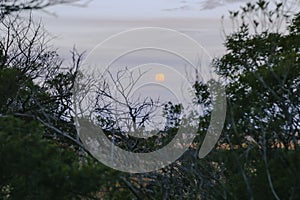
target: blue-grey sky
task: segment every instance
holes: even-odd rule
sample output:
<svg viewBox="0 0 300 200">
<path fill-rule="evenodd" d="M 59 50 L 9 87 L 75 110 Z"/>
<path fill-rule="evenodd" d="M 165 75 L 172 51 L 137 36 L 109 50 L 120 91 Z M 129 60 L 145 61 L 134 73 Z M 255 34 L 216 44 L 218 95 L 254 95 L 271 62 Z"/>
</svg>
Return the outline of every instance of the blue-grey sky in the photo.
<svg viewBox="0 0 300 200">
<path fill-rule="evenodd" d="M 37 18 L 42 20 L 46 29 L 54 39 L 51 41 L 65 59 L 70 59 L 70 51 L 74 45 L 81 51 L 86 51 L 87 56 L 95 46 L 114 34 L 134 28 L 147 27 L 159 27 L 173 29 L 179 32 L 187 35 L 199 43 L 205 50 L 208 55 L 188 55 L 194 59 L 195 64 L 199 58 L 204 63 L 209 63 L 213 57 L 218 57 L 222 55 L 225 50 L 223 46 L 224 38 L 221 22 L 221 16 L 227 14 L 229 10 L 237 10 L 246 0 L 146 0 L 98 0 L 86 1 L 82 0 L 81 2 L 84 6 L 59 5 L 47 9 L 48 14 L 41 12 L 33 13 Z M 182 66 L 177 60 L 164 55 L 150 53 L 148 58 L 144 55 L 130 59 L 124 59 L 124 63 L 118 63 L 121 65 L 132 65 L 143 64 L 143 62 L 154 62 L 153 57 L 155 54 L 156 62 L 175 67 L 182 73 L 186 73 L 187 69 Z M 99 55 L 93 55 L 96 60 L 99 56 L 99 63 L 107 57 L 111 57 L 115 52 L 111 51 L 115 46 L 104 52 Z M 190 51 L 189 46 L 179 45 L 182 50 Z M 230 24 L 225 22 L 225 30 L 232 30 Z M 172 45 L 176 47 L 176 42 Z M 157 43 L 165 42 L 164 40 Z"/>
<path fill-rule="evenodd" d="M 53 12 L 61 16 L 66 16 L 78 18 L 101 18 L 120 19 L 138 18 L 142 19 L 157 18 L 166 18 L 175 17 L 179 18 L 190 17 L 208 17 L 217 18 L 226 13 L 230 9 L 237 9 L 242 4 L 252 0 L 150 0 L 112 0 L 106 1 L 102 0 L 84 0 L 77 3 L 78 7 L 58 6 L 48 9 L 48 11 Z"/>
<path fill-rule="evenodd" d="M 66 60 L 70 59 L 70 51 L 74 45 L 81 51 L 86 51 L 87 61 L 83 67 L 105 68 L 106 60 L 117 58 L 121 54 L 124 49 L 136 48 L 135 44 L 142 44 L 145 37 L 147 46 L 154 46 L 180 52 L 179 54 L 191 61 L 195 66 L 199 67 L 200 76 L 205 79 L 209 72 L 203 68 L 208 68 L 212 58 L 221 56 L 225 50 L 223 46 L 224 38 L 221 22 L 221 16 L 227 14 L 229 10 L 237 10 L 242 4 L 244 0 L 138 0 L 93 0 L 86 4 L 86 6 L 72 6 L 62 5 L 49 8 L 45 11 L 56 14 L 52 15 L 41 12 L 34 13 L 37 19 L 41 19 L 46 29 L 54 39 L 50 42 L 58 49 L 58 51 Z M 164 101 L 183 102 L 182 99 L 190 99 L 189 93 L 184 93 L 192 90 L 186 82 L 191 82 L 196 78 L 194 68 L 174 54 L 161 51 L 153 51 L 144 49 L 125 56 L 118 60 L 114 64 L 115 69 L 125 66 L 148 71 L 145 79 L 142 79 L 141 86 L 135 93 L 136 95 L 140 90 L 145 96 L 160 97 Z M 94 51 L 91 51 L 99 44 L 107 38 L 124 31 L 143 27 L 158 27 L 175 30 L 179 33 L 187 35 L 191 39 L 196 41 L 201 47 L 199 51 L 193 42 L 186 41 L 176 33 L 170 33 L 162 31 L 161 37 L 155 30 L 153 33 L 145 31 L 142 36 L 138 34 L 126 36 L 121 40 L 110 41 L 106 44 L 106 48 L 99 48 Z M 225 27 L 226 31 L 232 30 L 228 21 L 225 21 Z M 163 82 L 157 80 L 157 74 L 164 74 Z M 154 37 L 152 42 L 147 41 L 150 37 Z"/>
<path fill-rule="evenodd" d="M 55 39 L 52 41 L 63 55 L 67 54 L 74 44 L 81 50 L 91 50 L 95 45 L 110 36 L 119 32 L 133 28 L 152 26 L 159 27 L 170 28 L 187 34 L 199 42 L 214 56 L 219 56 L 224 50 L 222 45 L 223 41 L 222 37 L 221 16 L 227 14 L 229 10 L 237 10 L 246 0 L 150 0 L 108 0 L 83 0 L 78 2 L 85 6 L 75 6 L 63 5 L 51 7 L 46 10 L 51 15 L 41 12 L 35 13 L 37 18 L 41 18 L 46 28 Z M 225 27 L 230 30 L 230 27 Z"/>
</svg>

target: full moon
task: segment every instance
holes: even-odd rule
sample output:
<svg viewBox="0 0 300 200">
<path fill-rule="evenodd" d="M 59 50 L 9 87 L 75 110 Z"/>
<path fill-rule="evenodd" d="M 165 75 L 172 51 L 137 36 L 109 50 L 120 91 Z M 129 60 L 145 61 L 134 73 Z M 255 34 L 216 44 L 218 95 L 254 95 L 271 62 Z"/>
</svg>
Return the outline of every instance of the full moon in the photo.
<svg viewBox="0 0 300 200">
<path fill-rule="evenodd" d="M 155 75 L 155 79 L 157 82 L 161 82 L 165 81 L 165 75 L 162 73 L 157 74 Z"/>
</svg>

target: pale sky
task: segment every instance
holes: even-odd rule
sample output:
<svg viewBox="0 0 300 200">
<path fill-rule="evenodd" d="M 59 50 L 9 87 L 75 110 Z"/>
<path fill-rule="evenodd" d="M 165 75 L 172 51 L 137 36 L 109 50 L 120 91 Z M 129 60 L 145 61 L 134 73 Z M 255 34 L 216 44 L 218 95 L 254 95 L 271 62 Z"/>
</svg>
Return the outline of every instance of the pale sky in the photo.
<svg viewBox="0 0 300 200">
<path fill-rule="evenodd" d="M 46 14 L 42 12 L 35 13 L 37 18 L 41 18 L 46 28 L 52 36 L 56 37 L 53 42 L 57 48 L 64 54 L 75 45 L 81 50 L 90 50 L 98 43 L 104 40 L 108 37 L 119 32 L 134 28 L 154 26 L 155 27 L 171 28 L 184 33 L 195 39 L 208 49 L 212 56 L 219 56 L 224 50 L 222 46 L 223 39 L 222 38 L 221 16 L 227 14 L 229 10 L 237 10 L 246 0 L 91 0 L 93 1 L 85 0 L 81 1 L 84 6 L 69 6 L 65 5 L 48 8 L 46 11 L 50 13 L 55 13 L 53 15 Z M 226 27 L 229 31 L 231 27 Z"/>
<path fill-rule="evenodd" d="M 221 56 L 225 51 L 223 44 L 224 36 L 220 16 L 228 14 L 228 10 L 236 10 L 243 4 L 243 0 L 200 0 L 194 1 L 188 0 L 94 0 L 84 6 L 57 6 L 46 9 L 50 13 L 55 13 L 56 16 L 40 12 L 34 12 L 35 19 L 41 19 L 47 31 L 54 38 L 51 43 L 66 60 L 70 60 L 70 51 L 74 45 L 81 51 L 86 51 L 87 60 L 84 66 L 91 66 L 101 69 L 109 63 L 105 61 L 116 58 L 131 48 L 136 49 L 138 44 L 144 44 L 162 49 L 169 49 L 169 54 L 163 51 L 145 50 L 136 51 L 118 59 L 113 65 L 114 69 L 125 66 L 137 69 L 148 70 L 147 75 L 142 81 L 135 94 L 149 95 L 153 97 L 159 97 L 164 101 L 182 102 L 184 98 L 189 104 L 190 96 L 186 92 L 191 90 L 189 83 L 195 79 L 195 69 L 175 54 L 170 53 L 178 51 L 180 55 L 188 59 L 193 65 L 202 65 L 199 71 L 201 78 L 206 78 L 208 71 L 201 68 L 208 68 L 212 58 Z M 142 31 L 142 35 L 138 33 L 118 39 L 110 40 L 104 44 L 104 48 L 97 46 L 110 37 L 121 32 L 143 27 L 159 27 L 163 29 L 161 35 L 154 30 L 148 32 Z M 164 74 L 164 81 L 156 81 L 157 74 Z M 232 31 L 230 23 L 226 20 L 225 27 L 226 31 Z M 185 34 L 191 41 L 183 39 L 179 34 Z M 201 48 L 197 49 L 196 41 Z M 178 33 L 172 31 L 168 33 L 170 28 Z"/>
<path fill-rule="evenodd" d="M 108 0 L 110 1 L 102 0 L 82 0 L 79 4 L 81 8 L 75 7 L 74 8 L 63 6 L 57 6 L 48 10 L 62 16 L 66 17 L 66 16 L 78 18 L 92 18 L 127 19 L 131 18 L 136 19 L 168 18 L 172 17 L 180 18 L 193 17 L 191 18 L 200 17 L 209 17 L 218 18 L 228 10 L 233 9 L 237 9 L 240 5 L 252 0 L 150 0 Z"/>
</svg>

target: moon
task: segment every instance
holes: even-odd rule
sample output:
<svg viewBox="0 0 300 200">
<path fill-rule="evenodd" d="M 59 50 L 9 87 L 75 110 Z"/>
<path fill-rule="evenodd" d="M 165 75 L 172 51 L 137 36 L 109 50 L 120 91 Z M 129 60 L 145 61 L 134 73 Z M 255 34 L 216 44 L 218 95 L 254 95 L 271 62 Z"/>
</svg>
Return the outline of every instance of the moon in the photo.
<svg viewBox="0 0 300 200">
<path fill-rule="evenodd" d="M 155 75 L 155 80 L 158 82 L 164 82 L 165 80 L 165 75 L 163 73 L 159 73 Z"/>
</svg>

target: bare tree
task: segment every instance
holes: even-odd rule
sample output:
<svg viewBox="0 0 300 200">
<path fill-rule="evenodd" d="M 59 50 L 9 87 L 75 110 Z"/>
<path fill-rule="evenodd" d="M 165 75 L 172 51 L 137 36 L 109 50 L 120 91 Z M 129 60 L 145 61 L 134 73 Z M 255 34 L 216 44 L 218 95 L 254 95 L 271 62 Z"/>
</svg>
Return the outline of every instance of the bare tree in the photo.
<svg viewBox="0 0 300 200">
<path fill-rule="evenodd" d="M 9 16 L 2 21 L 0 27 L 1 34 L 0 43 L 0 71 L 8 77 L 1 77 L 4 83 L 1 86 L 1 105 L 0 110 L 2 115 L 14 115 L 16 116 L 35 119 L 41 122 L 44 126 L 48 127 L 48 136 L 54 138 L 61 140 L 66 139 L 82 147 L 84 147 L 76 136 L 76 132 L 73 123 L 72 99 L 74 83 L 82 57 L 75 49 L 72 52 L 72 62 L 70 66 L 63 64 L 63 61 L 53 49 L 48 45 L 49 39 L 41 24 L 35 24 L 31 18 L 27 19 L 23 19 L 17 16 Z"/>
<path fill-rule="evenodd" d="M 300 6 L 299 1 L 297 0 L 280 0 L 282 1 L 271 0 L 267 1 L 263 0 L 257 0 L 259 1 L 250 2 L 246 4 L 236 11 L 229 11 L 229 15 L 232 23 L 232 28 L 234 32 L 239 32 L 243 28 L 247 27 L 247 30 L 253 33 L 257 34 L 269 32 L 270 33 L 272 32 L 277 33 L 286 32 L 286 25 L 290 23 L 291 19 L 296 13 Z M 224 25 L 223 26 L 223 36 L 226 37 L 230 34 L 226 33 Z"/>
<path fill-rule="evenodd" d="M 56 5 L 61 4 L 73 4 L 77 3 L 77 5 L 81 5 L 82 6 L 88 3 L 90 1 L 88 1 L 85 3 L 80 4 L 78 3 L 82 0 L 26 0 L 1 0 L 0 3 L 0 19 L 2 19 L 6 16 L 9 15 L 14 12 L 17 12 L 25 10 L 32 10 L 43 9 L 47 7 Z"/>
<path fill-rule="evenodd" d="M 120 70 L 114 74 L 108 70 L 102 78 L 101 82 L 97 89 L 96 111 L 100 121 L 105 122 L 108 126 L 109 124 L 107 120 L 110 120 L 111 124 L 111 128 L 118 128 L 124 131 L 128 131 L 130 133 L 134 132 L 136 133 L 142 130 L 147 124 L 152 122 L 152 117 L 161 107 L 159 103 L 159 99 L 154 100 L 150 97 L 141 97 L 141 94 L 135 94 L 135 90 L 139 80 L 144 76 L 146 72 L 138 71 L 137 75 L 135 73 L 126 68 L 121 70 Z"/>
</svg>

